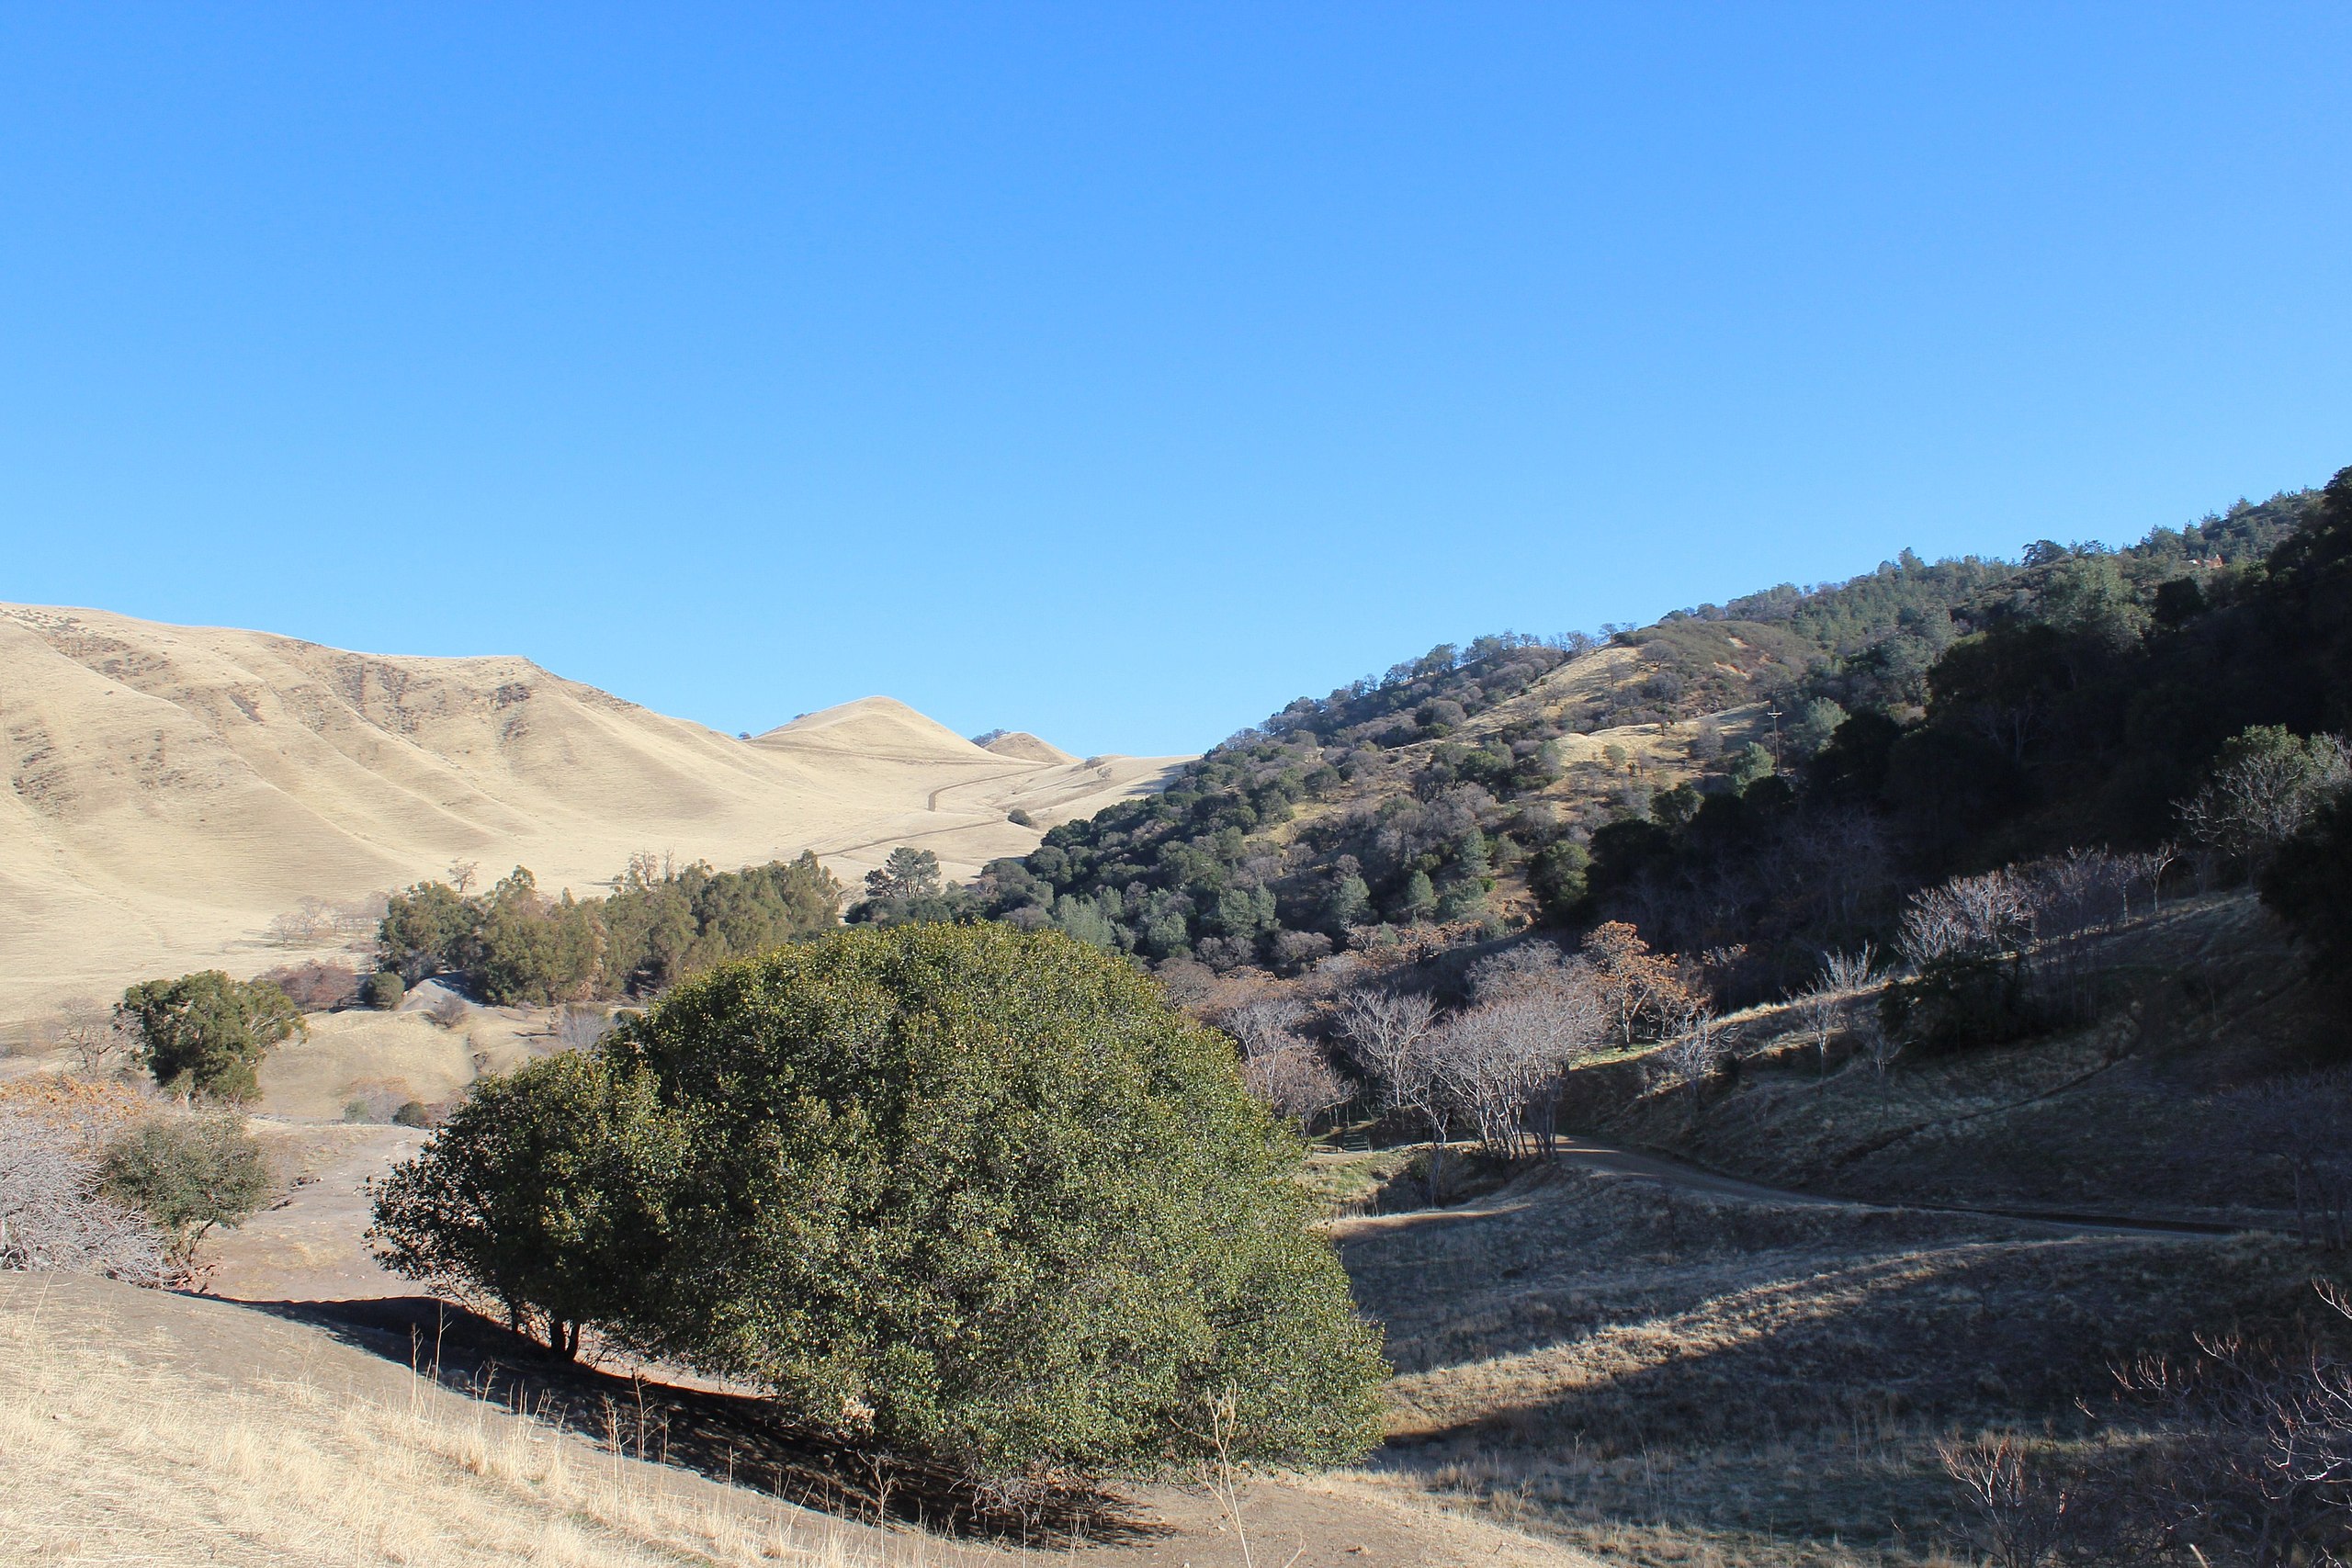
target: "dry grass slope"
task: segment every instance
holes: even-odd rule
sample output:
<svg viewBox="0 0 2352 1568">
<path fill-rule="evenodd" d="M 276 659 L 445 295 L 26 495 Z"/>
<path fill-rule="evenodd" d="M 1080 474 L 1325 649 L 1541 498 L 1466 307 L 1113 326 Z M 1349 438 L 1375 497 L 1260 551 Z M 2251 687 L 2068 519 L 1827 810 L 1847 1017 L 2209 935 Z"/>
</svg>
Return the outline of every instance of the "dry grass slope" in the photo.
<svg viewBox="0 0 2352 1568">
<path fill-rule="evenodd" d="M 947 1540 L 901 1525 L 887 1529 L 794 1506 L 739 1482 L 733 1464 L 707 1472 L 638 1459 L 625 1411 L 600 1442 L 561 1427 L 567 1413 L 543 1402 L 526 1416 L 433 1382 L 358 1347 L 369 1340 L 257 1310 L 73 1277 L 0 1274 L 0 1513 L 9 1563 L 447 1564 L 782 1564 L 796 1568 L 985 1568 L 990 1564 L 1099 1563 L 1104 1568 L 1350 1568 L 1367 1562 L 1396 1568 L 1592 1568 L 1589 1558 L 1491 1523 L 1433 1511 L 1420 1501 L 1344 1478 L 1263 1477 L 1243 1485 L 1236 1501 L 1250 1543 L 1246 1551 L 1227 1501 L 1210 1487 L 1161 1485 L 1136 1488 L 1112 1537 L 1034 1551 Z M 533 1388 L 527 1368 L 500 1367 L 499 1389 Z M 646 1385 L 646 1402 L 660 1409 L 669 1391 Z"/>
<path fill-rule="evenodd" d="M 96 611 L 0 604 L 0 755 L 11 786 L 0 795 L 0 1019 L 64 994 L 106 994 L 145 976 L 215 964 L 248 974 L 282 958 L 257 939 L 303 897 L 350 900 L 474 860 L 491 875 L 528 863 L 545 886 L 589 892 L 636 852 L 668 852 L 728 867 L 811 850 L 852 884 L 899 841 L 932 847 L 952 874 L 1034 847 L 1039 834 L 1005 819 L 1017 807 L 1046 826 L 1159 785 L 1177 759 L 1055 759 L 987 751 L 888 698 L 870 698 L 798 719 L 749 744 L 645 709 L 514 658 L 422 659 L 358 654 L 254 631 L 163 626 Z"/>
<path fill-rule="evenodd" d="M 821 1568 L 962 1562 L 968 1555 L 933 1540 L 867 1530 L 594 1450 L 528 1419 L 323 1348 L 316 1363 L 225 1370 L 216 1364 L 253 1351 L 236 1312 L 83 1280 L 0 1276 L 0 1358 L 11 1370 L 0 1385 L 0 1533 L 11 1562 L 270 1563 L 460 1565 L 526 1562 L 616 1568 L 691 1562 Z M 197 1324 L 164 1325 L 148 1307 L 160 1304 L 197 1314 Z"/>
<path fill-rule="evenodd" d="M 1939 1436 L 2070 1417 L 2075 1395 L 2101 1388 L 2110 1365 L 2144 1348 L 2186 1348 L 2192 1329 L 2290 1313 L 2305 1298 L 2313 1259 L 2275 1238 L 2170 1238 L 2087 1234 L 1924 1213 L 1765 1203 L 1670 1190 L 1638 1178 L 1539 1170 L 1490 1197 L 1451 1209 L 1340 1221 L 1335 1228 L 1361 1301 L 1385 1324 L 1396 1376 L 1392 1441 L 1371 1477 L 1404 1493 L 1466 1501 L 1499 1521 L 1538 1529 L 1611 1560 L 1645 1563 L 1879 1564 L 1935 1562 L 1949 1547 L 1955 1504 L 1933 1449 Z"/>
</svg>

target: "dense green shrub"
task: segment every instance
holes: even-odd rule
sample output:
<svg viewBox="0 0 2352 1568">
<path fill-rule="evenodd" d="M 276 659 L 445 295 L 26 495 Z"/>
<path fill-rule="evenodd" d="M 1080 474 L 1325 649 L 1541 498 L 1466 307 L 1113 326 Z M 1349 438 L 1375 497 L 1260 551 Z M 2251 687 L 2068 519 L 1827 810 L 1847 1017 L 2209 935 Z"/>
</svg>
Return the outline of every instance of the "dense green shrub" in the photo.
<svg viewBox="0 0 2352 1568">
<path fill-rule="evenodd" d="M 262 1145 L 246 1131 L 241 1114 L 223 1112 L 196 1115 L 177 1114 L 143 1121 L 116 1136 L 105 1149 L 100 1167 L 101 1187 L 107 1196 L 141 1211 L 174 1237 L 174 1256 L 185 1265 L 207 1233 L 216 1225 L 235 1226 L 262 1204 L 273 1189 L 272 1174 Z"/>
<path fill-rule="evenodd" d="M 361 998 L 366 1005 L 375 1010 L 388 1011 L 396 1010 L 403 999 L 405 989 L 400 975 L 393 970 L 384 970 L 369 975 L 361 985 Z"/>
<path fill-rule="evenodd" d="M 117 1013 L 138 1034 L 144 1061 L 157 1084 L 169 1091 L 242 1101 L 257 1096 L 256 1066 L 269 1049 L 307 1031 L 299 1010 L 281 989 L 267 981 L 238 982 L 221 971 L 205 971 L 175 979 L 149 981 L 128 988 Z"/>
<path fill-rule="evenodd" d="M 660 1257 L 666 1201 L 679 1168 L 678 1122 L 659 1112 L 650 1078 L 591 1053 L 565 1052 L 478 1083 L 416 1158 L 400 1165 L 377 1189 L 369 1243 L 382 1265 L 406 1278 L 496 1303 L 517 1331 L 537 1332 L 560 1354 L 576 1354 L 582 1322 L 617 1323 L 639 1309 Z"/>
<path fill-rule="evenodd" d="M 2321 807 L 2285 845 L 2263 874 L 2260 884 L 2261 899 L 2295 931 L 2309 953 L 2316 978 L 2340 994 L 2352 992 L 2352 795 L 2341 794 Z"/>
<path fill-rule="evenodd" d="M 569 890 L 552 901 L 538 894 L 529 872 L 519 866 L 491 890 L 471 938 L 472 960 L 468 968 L 484 1000 L 497 1006 L 519 1002 L 548 1004 L 587 998 L 598 991 L 604 932 L 593 911 L 573 899 Z"/>
<path fill-rule="evenodd" d="M 613 1037 L 614 1071 L 648 1074 L 680 1128 L 686 1163 L 662 1267 L 628 1316 L 633 1336 L 707 1370 L 760 1382 L 800 1421 L 860 1431 L 982 1471 L 1144 1463 L 1199 1452 L 1212 1402 L 1235 1400 L 1234 1447 L 1251 1460 L 1352 1459 L 1377 1440 L 1378 1331 L 1357 1316 L 1331 1247 L 1308 1227 L 1294 1138 L 1243 1090 L 1229 1041 L 1182 1018 L 1132 965 L 1058 934 L 979 925 L 854 930 L 726 966 L 686 985 Z"/>
<path fill-rule="evenodd" d="M 1972 952 L 1942 955 L 1924 963 L 1915 977 L 1888 985 L 1880 1000 L 1882 1024 L 1894 1038 L 1928 1054 L 1950 1053 L 2014 1041 L 2033 1032 L 2037 1026 L 2022 958 L 2015 954 Z"/>
<path fill-rule="evenodd" d="M 385 967 L 396 970 L 408 986 L 445 969 L 463 969 L 467 963 L 467 945 L 481 914 L 478 906 L 444 883 L 422 883 L 390 897 L 379 929 L 379 953 Z"/>
<path fill-rule="evenodd" d="M 1563 922 L 1581 905 L 1587 895 L 1591 855 L 1584 846 L 1564 839 L 1544 848 L 1529 864 L 1528 882 L 1546 919 Z"/>
</svg>

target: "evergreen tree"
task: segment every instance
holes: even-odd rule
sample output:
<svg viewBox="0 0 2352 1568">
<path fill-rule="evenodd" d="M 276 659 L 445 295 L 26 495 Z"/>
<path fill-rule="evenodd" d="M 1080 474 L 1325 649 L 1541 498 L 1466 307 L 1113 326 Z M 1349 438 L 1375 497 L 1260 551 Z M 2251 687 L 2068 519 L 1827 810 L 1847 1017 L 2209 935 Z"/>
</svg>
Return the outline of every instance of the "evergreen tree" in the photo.
<svg viewBox="0 0 2352 1568">
<path fill-rule="evenodd" d="M 157 1084 L 168 1091 L 243 1101 L 258 1096 L 257 1066 L 270 1049 L 308 1031 L 298 1009 L 279 987 L 266 981 L 239 982 L 218 970 L 139 984 L 127 989 L 117 1011 L 140 1040 L 145 1063 Z"/>
<path fill-rule="evenodd" d="M 1437 908 L 1437 897 L 1433 884 L 1426 872 L 1417 868 L 1408 878 L 1398 911 L 1399 917 L 1405 920 L 1417 923 L 1430 919 Z"/>
</svg>

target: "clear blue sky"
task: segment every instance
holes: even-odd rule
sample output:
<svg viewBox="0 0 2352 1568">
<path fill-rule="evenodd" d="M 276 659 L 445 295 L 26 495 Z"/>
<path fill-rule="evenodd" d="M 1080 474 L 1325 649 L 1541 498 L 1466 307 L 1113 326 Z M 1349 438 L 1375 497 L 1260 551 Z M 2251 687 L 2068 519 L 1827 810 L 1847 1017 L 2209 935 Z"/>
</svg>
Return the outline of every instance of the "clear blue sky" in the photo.
<svg viewBox="0 0 2352 1568">
<path fill-rule="evenodd" d="M 1029 728 L 1079 751 L 1196 750 L 1289 700 L 1482 630 L 1556 631 L 1867 569 L 1898 550 L 2011 553 L 2030 537 L 2124 539 L 2352 464 L 2352 9 L 2331 6 L 14 6 L 0 13 L 0 594 L 409 653 L 509 652 L 730 732 L 882 691 L 963 728 Z"/>
</svg>

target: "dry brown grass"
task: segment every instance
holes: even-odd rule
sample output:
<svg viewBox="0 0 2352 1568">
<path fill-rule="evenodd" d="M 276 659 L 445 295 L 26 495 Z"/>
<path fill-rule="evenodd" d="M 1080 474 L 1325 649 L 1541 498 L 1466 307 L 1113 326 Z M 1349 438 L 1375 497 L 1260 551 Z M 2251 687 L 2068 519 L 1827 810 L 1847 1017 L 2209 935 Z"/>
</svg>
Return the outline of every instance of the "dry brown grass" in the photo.
<svg viewBox="0 0 2352 1568">
<path fill-rule="evenodd" d="M 2341 1055 L 2336 1028 L 2313 1003 L 2299 956 L 2249 894 L 2186 900 L 2089 944 L 2106 1001 L 2096 1023 L 2055 1037 L 1948 1056 L 1900 1058 L 1884 1076 L 1852 1059 L 1822 1077 L 1788 1010 L 1758 1009 L 1739 1019 L 1749 1055 L 1736 1084 L 1717 1083 L 1695 1119 L 1684 1099 L 1661 1089 L 1626 1100 L 1641 1064 L 1612 1063 L 1581 1073 L 1578 1123 L 1617 1141 L 1672 1151 L 1714 1169 L 1770 1184 L 1863 1199 L 2278 1224 L 2291 1219 L 2293 1183 L 2250 1091 Z"/>
<path fill-rule="evenodd" d="M 1935 1562 L 1950 1547 L 1955 1504 L 1934 1447 L 1945 1434 L 2076 1420 L 2073 1398 L 2101 1388 L 2110 1365 L 2146 1347 L 2184 1348 L 2192 1330 L 2292 1309 L 2312 1266 L 2305 1255 L 2273 1239 L 2069 1235 L 2023 1224 L 1919 1213 L 1760 1203 L 1671 1190 L 1635 1178 L 1541 1171 L 1488 1198 L 1446 1211 L 1340 1221 L 1334 1227 L 1363 1306 L 1385 1322 L 1395 1364 L 1393 1440 L 1368 1477 L 1398 1492 L 1443 1497 L 1610 1558 L 1642 1563 L 1875 1564 Z"/>
<path fill-rule="evenodd" d="M 142 1085 L 117 1078 L 96 1078 L 66 1074 L 40 1073 L 0 1084 L 0 1106 L 23 1111 L 74 1130 L 87 1146 L 95 1148 L 113 1134 L 153 1111 L 156 1101 Z"/>
<path fill-rule="evenodd" d="M 122 1325 L 87 1316 L 85 1296 L 13 1291 L 0 1335 L 0 1537 L 10 1562 L 559 1564 L 615 1565 L 691 1562 L 838 1565 L 946 1563 L 962 1555 L 924 1539 L 857 1534 L 752 1495 L 705 1486 L 699 1498 L 638 1463 L 560 1438 L 539 1424 L 413 1380 L 403 1395 L 387 1399 L 330 1389 L 294 1366 L 261 1380 L 234 1380 L 192 1368 L 184 1357 L 115 1344 Z"/>
</svg>

